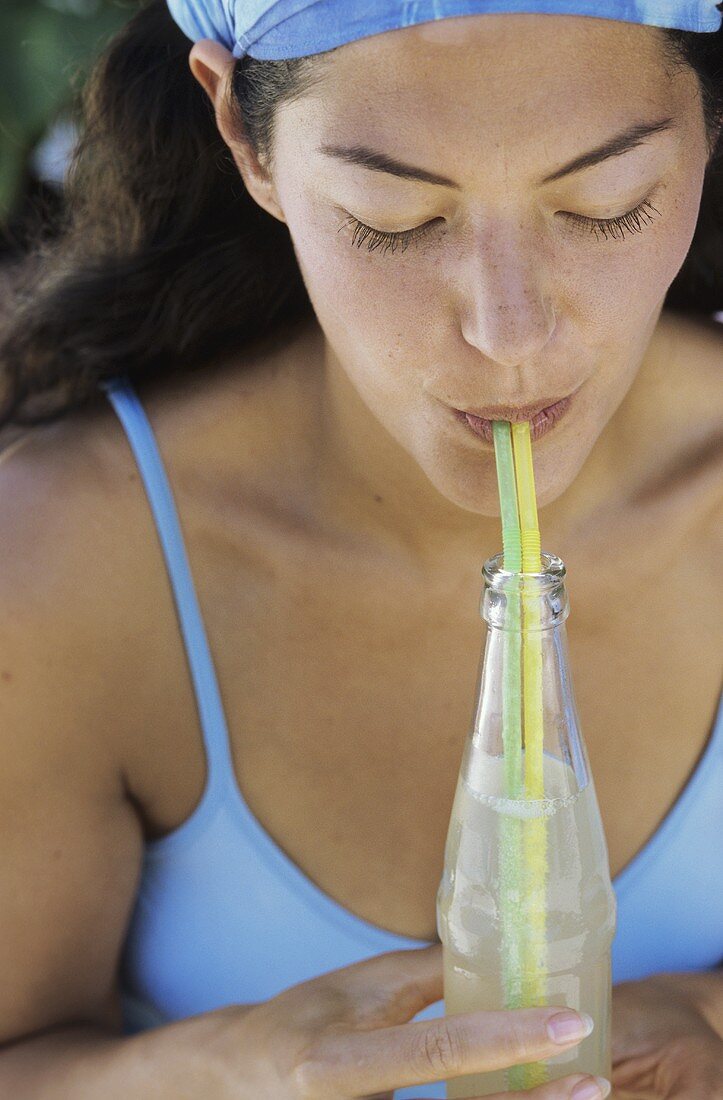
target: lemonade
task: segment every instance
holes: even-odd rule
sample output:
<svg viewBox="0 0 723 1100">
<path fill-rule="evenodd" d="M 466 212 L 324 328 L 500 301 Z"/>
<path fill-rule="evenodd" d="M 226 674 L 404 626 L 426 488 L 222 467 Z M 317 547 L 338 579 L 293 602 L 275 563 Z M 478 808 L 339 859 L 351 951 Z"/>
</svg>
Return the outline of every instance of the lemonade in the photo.
<svg viewBox="0 0 723 1100">
<path fill-rule="evenodd" d="M 545 974 L 543 1002 L 516 1002 L 531 1007 L 535 1003 L 564 1006 L 589 1013 L 596 1024 L 591 1036 L 535 1068 L 541 1075 L 529 1084 L 582 1072 L 610 1078 L 610 948 L 615 928 L 616 904 L 609 877 L 607 850 L 592 779 L 580 791 L 575 770 L 556 755 L 544 753 L 544 788 L 549 797 L 534 801 L 504 799 L 498 794 L 503 789 L 502 756 L 471 752 L 459 780 L 448 832 L 444 874 L 437 897 L 438 929 L 444 948 L 445 1013 L 506 1008 L 504 970 L 526 956 L 513 948 L 525 939 L 527 897 L 505 863 L 510 854 L 503 837 L 524 844 L 525 831 L 545 825 L 547 844 L 547 880 L 545 884 L 546 939 L 541 967 Z M 453 1098 L 484 1096 L 525 1087 L 519 1066 L 447 1081 L 447 1096 Z M 524 972 L 512 975 L 524 984 Z"/>
</svg>

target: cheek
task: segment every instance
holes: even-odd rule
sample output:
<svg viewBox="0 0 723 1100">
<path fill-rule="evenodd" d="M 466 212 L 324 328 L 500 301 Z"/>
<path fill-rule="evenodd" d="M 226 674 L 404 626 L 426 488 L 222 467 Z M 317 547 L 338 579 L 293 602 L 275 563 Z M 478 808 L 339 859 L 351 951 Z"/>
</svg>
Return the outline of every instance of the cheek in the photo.
<svg viewBox="0 0 723 1100">
<path fill-rule="evenodd" d="M 699 214 L 704 178 L 704 164 L 695 169 L 671 192 L 657 238 L 659 254 L 659 271 L 654 272 L 652 277 L 657 276 L 664 292 L 672 282 L 683 264 L 689 251 L 694 236 Z"/>
<path fill-rule="evenodd" d="M 347 330 L 351 339 L 371 349 L 378 345 L 388 347 L 395 337 L 416 344 L 415 335 L 431 320 L 433 311 L 444 308 L 433 250 L 426 242 L 411 242 L 403 255 L 398 247 L 395 254 L 382 255 L 383 245 L 370 252 L 366 241 L 360 247 L 352 243 L 353 227 L 340 228 L 345 216 L 322 217 L 310 206 L 294 211 L 294 220 L 287 218 L 296 254 L 308 292 L 320 321 L 326 332 L 341 334 Z"/>
<path fill-rule="evenodd" d="M 651 197 L 650 223 L 643 223 L 640 233 L 625 232 L 624 240 L 591 240 L 587 246 L 577 246 L 578 274 L 575 295 L 579 309 L 587 309 L 592 317 L 598 310 L 609 318 L 614 315 L 623 327 L 634 330 L 640 322 L 663 298 L 684 262 L 690 248 L 696 228 L 704 175 L 696 170 L 691 174 L 665 187 Z"/>
</svg>

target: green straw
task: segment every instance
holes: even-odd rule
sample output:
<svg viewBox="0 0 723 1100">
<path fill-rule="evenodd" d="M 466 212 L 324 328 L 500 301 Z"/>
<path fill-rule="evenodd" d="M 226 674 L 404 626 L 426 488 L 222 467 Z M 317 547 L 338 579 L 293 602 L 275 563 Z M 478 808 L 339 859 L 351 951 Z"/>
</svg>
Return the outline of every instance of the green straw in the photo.
<svg viewBox="0 0 723 1100">
<path fill-rule="evenodd" d="M 522 881 L 522 849 L 521 820 L 509 814 L 502 814 L 500 824 L 499 877 L 502 936 L 502 977 L 504 1004 L 507 1009 L 523 1007 L 523 942 L 520 924 L 520 889 Z M 503 634 L 503 689 L 502 710 L 504 793 L 507 799 L 520 799 L 523 793 L 522 728 L 520 657 L 521 650 L 519 581 L 515 576 L 507 585 L 505 627 Z M 493 421 L 493 432 L 502 524 L 503 556 L 504 569 L 514 573 L 521 571 L 520 529 L 510 424 L 505 421 Z"/>
<path fill-rule="evenodd" d="M 513 572 L 520 572 L 522 565 L 520 527 L 511 430 L 511 424 L 506 421 L 493 421 L 493 433 L 501 513 L 504 562 L 504 569 Z"/>
<path fill-rule="evenodd" d="M 504 689 L 503 710 L 503 734 L 506 798 L 519 798 L 523 787 L 520 687 L 520 623 L 519 588 L 516 576 L 510 584 L 508 592 L 504 654 L 505 659 L 503 674 Z M 522 566 L 521 540 L 511 431 L 510 424 L 505 421 L 493 421 L 493 432 L 502 522 L 503 564 L 506 571 L 520 573 Z"/>
</svg>

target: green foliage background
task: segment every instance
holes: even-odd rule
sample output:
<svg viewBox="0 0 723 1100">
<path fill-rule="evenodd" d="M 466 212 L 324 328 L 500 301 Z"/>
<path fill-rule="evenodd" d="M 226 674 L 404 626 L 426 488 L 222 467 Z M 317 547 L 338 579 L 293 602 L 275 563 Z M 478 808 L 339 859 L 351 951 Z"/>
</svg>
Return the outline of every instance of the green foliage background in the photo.
<svg viewBox="0 0 723 1100">
<path fill-rule="evenodd" d="M 0 222 L 5 221 L 18 201 L 32 151 L 57 117 L 72 109 L 89 67 L 106 42 L 130 16 L 137 5 L 137 0 L 0 0 Z"/>
</svg>

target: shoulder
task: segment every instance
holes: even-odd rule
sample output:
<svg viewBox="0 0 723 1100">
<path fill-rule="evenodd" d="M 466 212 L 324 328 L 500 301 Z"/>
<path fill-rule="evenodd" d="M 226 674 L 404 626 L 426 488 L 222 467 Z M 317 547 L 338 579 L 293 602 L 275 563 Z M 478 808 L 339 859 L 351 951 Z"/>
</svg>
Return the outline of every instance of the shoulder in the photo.
<svg viewBox="0 0 723 1100">
<path fill-rule="evenodd" d="M 92 415 L 73 414 L 56 422 L 25 429 L 0 455 L 0 598 L 2 685 L 8 702 L 25 714 L 28 722 L 47 726 L 47 715 L 52 715 L 53 741 L 59 751 L 84 753 L 88 747 L 97 766 L 106 766 L 108 780 L 120 770 L 120 742 L 114 743 L 116 705 L 122 698 L 122 685 L 139 670 L 133 638 L 138 632 L 131 589 L 143 576 L 132 554 L 138 538 L 131 525 L 133 501 L 138 494 L 137 477 L 114 414 L 101 411 Z"/>
<path fill-rule="evenodd" d="M 133 495 L 131 483 L 138 478 L 116 417 L 110 409 L 98 408 L 89 413 L 73 413 L 51 423 L 28 427 L 0 453 L 0 550 L 2 566 L 0 581 L 8 599 L 14 592 L 28 610 L 46 616 L 71 614 L 78 627 L 92 602 L 104 591 L 98 607 L 114 597 L 114 569 L 120 552 L 129 503 Z"/>
<path fill-rule="evenodd" d="M 69 577 L 91 563 L 97 568 L 99 555 L 87 528 L 96 526 L 95 537 L 100 533 L 96 524 L 104 491 L 107 463 L 101 462 L 95 434 L 84 420 L 76 415 L 48 424 L 29 427 L 16 436 L 0 455 L 0 551 L 2 566 L 0 581 L 6 598 L 21 599 L 28 612 L 64 613 L 77 606 Z M 113 510 L 109 509 L 109 522 L 113 522 Z"/>
</svg>

